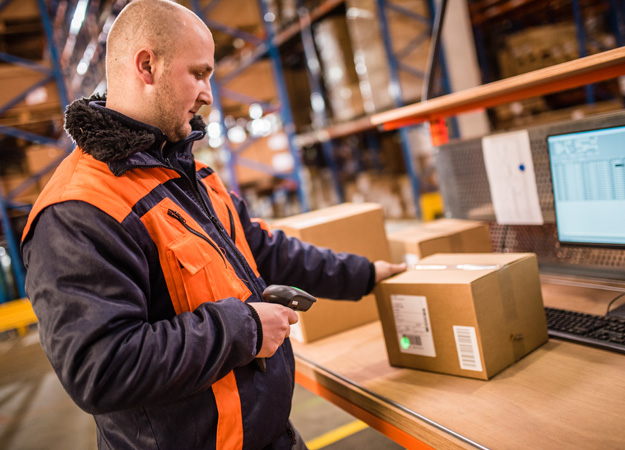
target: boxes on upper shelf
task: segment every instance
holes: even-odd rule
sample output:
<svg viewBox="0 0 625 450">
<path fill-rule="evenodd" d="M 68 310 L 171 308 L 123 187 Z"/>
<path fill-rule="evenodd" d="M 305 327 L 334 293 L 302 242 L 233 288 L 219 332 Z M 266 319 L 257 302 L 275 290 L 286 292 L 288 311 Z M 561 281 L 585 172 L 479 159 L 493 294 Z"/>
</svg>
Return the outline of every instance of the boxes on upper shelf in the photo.
<svg viewBox="0 0 625 450">
<path fill-rule="evenodd" d="M 337 15 L 328 17 L 321 20 L 313 25 L 315 44 L 318 50 L 329 107 L 333 119 L 337 122 L 350 120 L 364 113 L 364 107 L 357 74 L 354 64 L 354 57 L 345 17 Z"/>
<path fill-rule="evenodd" d="M 337 252 L 348 252 L 364 256 L 373 261 L 380 259 L 388 260 L 390 256 L 384 225 L 384 215 L 380 205 L 372 203 L 344 203 L 338 205 L 282 219 L 271 224 L 272 229 L 281 229 L 288 235 L 318 246 L 329 248 Z M 307 312 L 299 313 L 299 322 L 291 328 L 291 338 L 301 342 L 309 342 L 379 319 L 374 295 L 370 294 L 357 302 L 321 299 Z"/>
<path fill-rule="evenodd" d="M 439 254 L 425 258 L 413 269 L 381 282 L 375 291 L 390 364 L 398 366 L 487 380 L 547 341 L 548 337 L 536 256 L 532 253 L 494 254 Z"/>
<path fill-rule="evenodd" d="M 424 257 L 438 253 L 492 253 L 492 248 L 488 224 L 483 222 L 457 219 L 440 219 L 438 220 L 417 225 L 394 232 L 388 235 L 392 261 L 396 263 L 406 262 L 410 265 L 414 264 Z"/>
</svg>

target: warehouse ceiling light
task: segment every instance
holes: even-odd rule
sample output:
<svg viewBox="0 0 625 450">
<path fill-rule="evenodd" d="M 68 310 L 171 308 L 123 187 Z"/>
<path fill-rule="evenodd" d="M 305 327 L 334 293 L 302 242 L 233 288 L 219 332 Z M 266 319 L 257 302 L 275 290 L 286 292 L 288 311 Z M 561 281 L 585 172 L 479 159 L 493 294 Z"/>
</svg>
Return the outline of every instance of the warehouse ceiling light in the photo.
<svg viewBox="0 0 625 450">
<path fill-rule="evenodd" d="M 248 129 L 251 135 L 256 137 L 257 136 L 266 136 L 271 133 L 272 126 L 270 122 L 261 118 L 257 119 L 254 119 L 249 125 Z"/>
<path fill-rule="evenodd" d="M 376 18 L 373 12 L 366 9 L 355 7 L 350 7 L 346 12 L 346 17 L 349 19 L 354 19 L 361 18 L 373 20 Z"/>
<path fill-rule="evenodd" d="M 207 127 L 207 131 L 209 138 L 216 138 L 220 137 L 222 133 L 221 126 L 218 122 L 210 122 Z"/>
<path fill-rule="evenodd" d="M 70 29 L 70 34 L 77 35 L 80 30 L 85 17 L 88 4 L 88 0 L 79 0 L 76 6 L 73 18 L 71 22 Z"/>
<path fill-rule="evenodd" d="M 229 140 L 234 143 L 241 143 L 245 141 L 247 136 L 245 130 L 242 126 L 239 125 L 235 125 L 235 126 L 229 129 L 227 133 L 228 137 Z"/>
<path fill-rule="evenodd" d="M 2 247 L 0 247 L 0 265 L 5 269 L 9 269 L 11 266 L 11 259 L 7 251 Z"/>
<path fill-rule="evenodd" d="M 250 118 L 255 119 L 259 119 L 263 116 L 263 111 L 262 106 L 256 103 L 250 105 L 249 110 L 249 114 Z"/>
<path fill-rule="evenodd" d="M 315 112 L 323 112 L 325 109 L 325 103 L 323 98 L 321 94 L 317 92 L 315 92 L 311 94 L 311 103 L 312 107 Z"/>
<path fill-rule="evenodd" d="M 223 136 L 218 136 L 220 137 L 209 138 L 208 143 L 211 148 L 219 148 L 223 145 L 224 141 L 224 140 Z"/>
</svg>

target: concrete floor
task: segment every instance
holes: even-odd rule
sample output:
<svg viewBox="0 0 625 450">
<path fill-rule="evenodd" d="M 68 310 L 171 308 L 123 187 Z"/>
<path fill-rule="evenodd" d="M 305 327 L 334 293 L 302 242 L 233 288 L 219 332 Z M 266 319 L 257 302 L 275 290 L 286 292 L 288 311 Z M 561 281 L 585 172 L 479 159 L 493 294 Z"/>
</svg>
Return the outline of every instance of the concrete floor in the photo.
<svg viewBox="0 0 625 450">
<path fill-rule="evenodd" d="M 6 334 L 0 335 L 0 450 L 66 450 L 71 449 L 96 450 L 96 428 L 92 417 L 81 410 L 72 402 L 61 386 L 39 344 L 37 331 L 33 329 L 22 337 Z M 320 449 L 335 450 L 397 450 L 402 448 L 376 431 L 357 422 L 355 418 L 330 403 L 297 385 L 292 409 L 292 421 L 312 450 Z"/>
</svg>

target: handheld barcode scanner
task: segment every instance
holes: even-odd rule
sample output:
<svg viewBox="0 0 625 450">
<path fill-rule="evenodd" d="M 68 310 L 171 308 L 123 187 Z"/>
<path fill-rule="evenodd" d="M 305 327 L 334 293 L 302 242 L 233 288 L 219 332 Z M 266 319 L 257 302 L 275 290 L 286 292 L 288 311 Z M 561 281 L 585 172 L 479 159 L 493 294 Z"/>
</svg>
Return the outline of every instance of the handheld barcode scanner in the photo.
<svg viewBox="0 0 625 450">
<path fill-rule="evenodd" d="M 283 285 L 269 285 L 264 291 L 262 297 L 264 302 L 280 304 L 295 311 L 307 311 L 316 301 L 315 297 L 302 290 L 295 287 Z M 263 373 L 266 369 L 265 358 L 257 358 L 256 362 L 259 368 Z"/>
<path fill-rule="evenodd" d="M 316 302 L 316 298 L 306 292 L 295 287 L 282 285 L 269 285 L 264 291 L 262 297 L 265 302 L 280 304 L 296 311 L 306 311 Z"/>
</svg>

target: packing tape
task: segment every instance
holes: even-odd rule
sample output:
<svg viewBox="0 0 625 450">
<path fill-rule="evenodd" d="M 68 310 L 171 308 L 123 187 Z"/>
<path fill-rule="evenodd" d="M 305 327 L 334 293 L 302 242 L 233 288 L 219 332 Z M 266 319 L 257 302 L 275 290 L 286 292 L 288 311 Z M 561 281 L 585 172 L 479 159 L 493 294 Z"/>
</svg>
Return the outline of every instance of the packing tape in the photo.
<svg viewBox="0 0 625 450">
<path fill-rule="evenodd" d="M 490 265 L 468 264 L 448 265 L 426 264 L 416 264 L 409 266 L 410 269 L 417 270 L 447 270 L 451 269 L 468 270 L 490 270 L 499 269 L 504 266 L 497 264 Z"/>
</svg>

